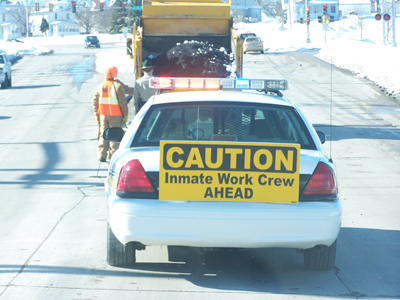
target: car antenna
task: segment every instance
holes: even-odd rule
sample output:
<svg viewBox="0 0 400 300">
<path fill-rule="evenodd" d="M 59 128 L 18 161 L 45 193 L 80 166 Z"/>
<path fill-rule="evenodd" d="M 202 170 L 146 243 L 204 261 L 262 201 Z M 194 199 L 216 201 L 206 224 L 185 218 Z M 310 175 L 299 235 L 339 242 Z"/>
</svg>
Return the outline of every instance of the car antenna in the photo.
<svg viewBox="0 0 400 300">
<path fill-rule="evenodd" d="M 331 59 L 330 63 L 331 69 L 331 78 L 330 82 L 331 86 L 330 91 L 330 124 L 329 128 L 330 132 L 330 148 L 329 159 L 332 163 L 333 162 L 332 157 L 332 129 L 333 111 L 333 68 L 332 55 L 332 51 L 331 54 Z"/>
</svg>

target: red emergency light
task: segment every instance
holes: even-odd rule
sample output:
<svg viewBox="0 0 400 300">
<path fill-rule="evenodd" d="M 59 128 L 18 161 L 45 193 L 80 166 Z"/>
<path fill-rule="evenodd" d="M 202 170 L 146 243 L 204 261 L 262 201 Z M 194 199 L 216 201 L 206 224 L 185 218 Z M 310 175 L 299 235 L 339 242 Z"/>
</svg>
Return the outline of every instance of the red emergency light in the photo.
<svg viewBox="0 0 400 300">
<path fill-rule="evenodd" d="M 390 15 L 389 14 L 385 14 L 383 17 L 385 21 L 389 21 L 390 19 Z"/>
<path fill-rule="evenodd" d="M 375 17 L 376 20 L 380 21 L 382 18 L 381 14 L 376 14 Z"/>
</svg>

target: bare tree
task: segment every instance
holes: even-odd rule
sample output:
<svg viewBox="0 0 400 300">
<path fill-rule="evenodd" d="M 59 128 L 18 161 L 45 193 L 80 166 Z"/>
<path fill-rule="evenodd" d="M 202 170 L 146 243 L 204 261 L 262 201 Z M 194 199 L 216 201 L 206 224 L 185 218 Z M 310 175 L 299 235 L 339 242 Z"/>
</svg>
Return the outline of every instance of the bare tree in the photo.
<svg viewBox="0 0 400 300">
<path fill-rule="evenodd" d="M 79 22 L 80 26 L 84 28 L 88 34 L 90 33 L 91 29 L 95 26 L 96 22 L 96 16 L 98 13 L 99 12 L 91 11 L 87 10 L 87 11 L 82 10 L 78 12 L 76 12 L 76 20 Z"/>
<path fill-rule="evenodd" d="M 263 9 L 267 15 L 274 17 L 282 17 L 282 6 L 281 1 L 277 0 L 254 0 L 257 1 L 260 6 L 262 6 Z"/>
<path fill-rule="evenodd" d="M 355 7 L 355 12 L 356 10 L 357 15 L 353 16 L 353 18 L 352 20 L 355 25 L 359 28 L 360 28 L 360 37 L 362 40 L 363 36 L 363 28 L 365 24 L 364 14 L 365 15 L 369 15 L 367 7 L 360 5 L 359 5 Z"/>
<path fill-rule="evenodd" d="M 107 9 L 103 11 L 96 14 L 96 28 L 100 31 L 98 32 L 103 32 L 107 33 L 110 27 L 110 20 L 112 12 L 112 10 L 111 9 Z"/>
<path fill-rule="evenodd" d="M 31 27 L 32 23 L 31 21 L 29 24 L 29 19 L 30 13 L 35 5 L 34 2 L 36 0 L 26 0 L 23 2 L 19 2 L 17 3 L 15 8 L 11 9 L 10 9 L 9 13 L 15 20 L 15 21 L 23 27 L 25 31 L 25 33 L 29 33 L 29 28 Z M 28 18 L 28 29 L 27 26 L 27 16 Z"/>
</svg>

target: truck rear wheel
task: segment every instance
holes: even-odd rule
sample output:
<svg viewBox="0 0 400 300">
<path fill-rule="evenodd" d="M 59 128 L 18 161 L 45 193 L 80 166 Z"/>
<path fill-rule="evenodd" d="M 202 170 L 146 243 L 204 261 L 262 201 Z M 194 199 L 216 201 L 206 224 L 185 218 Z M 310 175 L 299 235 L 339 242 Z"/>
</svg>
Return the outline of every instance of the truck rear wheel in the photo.
<svg viewBox="0 0 400 300">
<path fill-rule="evenodd" d="M 128 267 L 134 265 L 136 261 L 135 244 L 131 242 L 125 245 L 122 244 L 115 236 L 107 222 L 107 263 L 112 266 L 121 267 Z"/>
<path fill-rule="evenodd" d="M 314 270 L 330 270 L 334 267 L 336 252 L 336 246 L 337 242 L 336 241 L 330 246 L 316 246 L 312 248 L 304 250 L 304 264 L 307 269 Z"/>
</svg>

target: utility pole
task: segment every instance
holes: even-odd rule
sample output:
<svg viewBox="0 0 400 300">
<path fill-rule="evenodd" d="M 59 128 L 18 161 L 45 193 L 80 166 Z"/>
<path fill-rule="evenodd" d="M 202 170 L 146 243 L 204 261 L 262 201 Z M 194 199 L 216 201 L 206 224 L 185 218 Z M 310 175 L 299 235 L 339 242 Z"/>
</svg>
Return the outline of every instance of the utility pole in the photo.
<svg viewBox="0 0 400 300">
<path fill-rule="evenodd" d="M 392 26 L 393 40 L 392 45 L 393 47 L 397 47 L 396 38 L 396 25 L 395 23 L 396 19 L 396 15 L 395 0 L 392 0 Z"/>
<path fill-rule="evenodd" d="M 311 43 L 310 38 L 309 26 L 309 22 L 307 20 L 306 11 L 307 13 L 308 6 L 308 2 L 309 1 L 305 0 L 305 11 L 304 18 L 306 19 L 307 27 L 307 38 L 306 42 L 309 43 Z"/>
<path fill-rule="evenodd" d="M 384 19 L 382 23 L 383 25 L 383 30 L 382 28 L 383 34 L 383 45 L 386 46 L 386 37 L 385 26 L 385 22 Z M 382 0 L 381 3 L 381 12 L 383 16 L 386 13 L 385 0 Z"/>
<path fill-rule="evenodd" d="M 292 9 L 291 9 L 293 1 L 291 0 L 289 0 L 289 17 L 290 23 L 289 21 L 290 26 L 290 30 L 292 30 Z"/>
<path fill-rule="evenodd" d="M 382 0 L 379 2 L 379 0 L 376 0 L 379 4 L 377 6 L 377 12 L 378 12 L 375 16 L 376 21 L 381 21 L 382 19 L 383 33 L 383 45 L 387 46 L 386 45 L 386 40 L 389 40 L 389 32 L 391 28 L 392 30 L 393 37 L 392 40 L 392 45 L 393 47 L 397 47 L 396 36 L 396 13 L 395 0 L 391 0 L 391 5 L 389 0 Z M 390 11 L 392 12 L 392 16 L 390 15 Z M 391 11 L 390 8 L 390 4 L 391 6 Z M 386 30 L 386 26 L 387 28 L 387 33 Z M 371 1 L 375 1 L 375 0 L 371 0 Z"/>
</svg>

